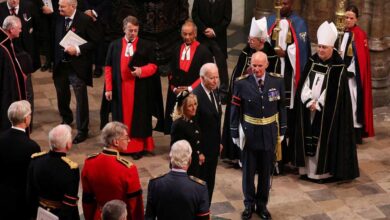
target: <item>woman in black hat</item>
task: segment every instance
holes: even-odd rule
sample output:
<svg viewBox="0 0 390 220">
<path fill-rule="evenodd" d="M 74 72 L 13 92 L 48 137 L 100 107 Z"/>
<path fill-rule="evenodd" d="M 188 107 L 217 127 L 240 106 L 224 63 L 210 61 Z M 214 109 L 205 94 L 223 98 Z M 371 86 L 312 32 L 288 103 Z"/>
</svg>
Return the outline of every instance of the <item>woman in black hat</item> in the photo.
<svg viewBox="0 0 390 220">
<path fill-rule="evenodd" d="M 200 167 L 204 162 L 205 158 L 200 149 L 201 144 L 200 141 L 200 131 L 199 127 L 197 123 L 194 119 L 196 114 L 197 106 L 198 104 L 196 95 L 193 94 L 186 90 L 180 93 L 177 97 L 175 106 L 174 111 L 172 114 L 173 122 L 171 129 L 171 145 L 179 140 L 187 140 L 190 144 L 192 148 L 192 159 L 191 164 L 187 172 L 189 176 L 190 175 L 197 177 L 199 177 Z"/>
</svg>

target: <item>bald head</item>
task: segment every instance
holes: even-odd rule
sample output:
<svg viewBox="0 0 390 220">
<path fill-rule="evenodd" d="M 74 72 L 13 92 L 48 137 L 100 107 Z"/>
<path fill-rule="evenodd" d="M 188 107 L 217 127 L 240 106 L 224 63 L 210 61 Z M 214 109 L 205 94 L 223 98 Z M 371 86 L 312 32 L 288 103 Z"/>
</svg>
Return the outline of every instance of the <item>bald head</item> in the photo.
<svg viewBox="0 0 390 220">
<path fill-rule="evenodd" d="M 266 69 L 268 66 L 268 61 L 267 56 L 264 52 L 258 51 L 253 54 L 251 58 L 251 65 L 252 73 L 256 75 L 255 76 L 259 78 L 263 76 L 266 71 Z"/>
</svg>

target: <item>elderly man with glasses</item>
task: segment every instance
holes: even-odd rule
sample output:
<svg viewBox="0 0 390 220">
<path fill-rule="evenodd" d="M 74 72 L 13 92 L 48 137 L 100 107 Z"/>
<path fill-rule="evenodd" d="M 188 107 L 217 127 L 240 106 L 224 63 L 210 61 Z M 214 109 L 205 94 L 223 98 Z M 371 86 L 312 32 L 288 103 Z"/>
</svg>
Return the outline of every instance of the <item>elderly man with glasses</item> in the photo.
<svg viewBox="0 0 390 220">
<path fill-rule="evenodd" d="M 102 208 L 106 202 L 116 199 L 122 200 L 127 204 L 128 210 L 128 219 L 138 219 L 142 220 L 144 213 L 143 208 L 142 191 L 136 165 L 120 156 L 120 152 L 126 150 L 130 139 L 128 135 L 127 126 L 119 122 L 110 122 L 103 128 L 101 137 L 103 142 L 106 146 L 101 153 L 90 155 L 85 161 L 84 167 L 82 171 L 81 177 L 83 192 L 83 199 L 82 199 L 84 215 L 86 220 L 100 219 Z"/>
</svg>

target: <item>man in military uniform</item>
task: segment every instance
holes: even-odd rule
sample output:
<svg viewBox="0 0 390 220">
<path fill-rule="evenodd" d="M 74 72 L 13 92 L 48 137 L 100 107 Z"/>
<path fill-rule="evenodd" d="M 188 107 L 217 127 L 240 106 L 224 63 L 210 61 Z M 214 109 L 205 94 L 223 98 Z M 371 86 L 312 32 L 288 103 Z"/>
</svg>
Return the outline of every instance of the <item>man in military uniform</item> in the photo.
<svg viewBox="0 0 390 220">
<path fill-rule="evenodd" d="M 170 154 L 172 169 L 169 173 L 160 176 L 150 180 L 148 188 L 148 195 L 145 219 L 148 220 L 163 220 L 174 219 L 178 220 L 199 219 L 209 220 L 209 203 L 207 187 L 205 182 L 197 178 L 187 175 L 187 170 L 191 162 L 191 158 L 192 150 L 190 145 L 186 140 L 181 140 L 174 143 L 171 148 Z"/>
<path fill-rule="evenodd" d="M 252 21 L 250 31 L 248 38 L 248 42 L 247 46 L 243 49 L 240 55 L 237 63 L 232 73 L 231 79 L 229 84 L 228 99 L 231 100 L 232 95 L 234 88 L 234 83 L 237 78 L 244 75 L 248 74 L 250 70 L 251 57 L 254 52 L 261 51 L 268 55 L 267 56 L 269 64 L 266 70 L 269 72 L 277 72 L 280 61 L 271 45 L 267 40 L 268 39 L 267 28 L 267 22 L 265 18 L 259 19 L 252 18 Z M 223 144 L 224 148 L 221 157 L 231 160 L 235 160 L 240 158 L 240 151 L 238 147 L 233 143 L 230 134 L 230 120 L 229 120 L 231 109 L 231 103 L 228 103 L 225 112 L 222 139 L 221 143 Z"/>
<path fill-rule="evenodd" d="M 273 163 L 275 160 L 275 154 L 276 146 L 280 144 L 286 129 L 286 110 L 284 104 L 284 85 L 283 78 L 276 74 L 265 72 L 268 65 L 267 55 L 262 52 L 257 52 L 252 55 L 251 62 L 251 71 L 252 73 L 238 79 L 234 84 L 234 90 L 232 100 L 232 106 L 230 118 L 231 124 L 231 133 L 234 143 L 238 144 L 242 150 L 243 174 L 242 183 L 243 187 L 245 211 L 242 214 L 242 219 L 250 219 L 256 205 L 256 212 L 261 219 L 271 219 L 271 216 L 266 207 L 268 201 L 270 186 L 270 178 L 273 168 Z M 258 171 L 258 182 L 257 193 L 255 189 L 254 179 L 256 171 Z"/>
<path fill-rule="evenodd" d="M 92 155 L 87 158 L 84 165 L 81 176 L 83 191 L 83 207 L 84 215 L 86 220 L 100 219 L 102 208 L 106 202 L 116 199 L 124 201 L 128 207 L 127 214 L 127 219 L 143 219 L 144 215 L 143 207 L 142 192 L 141 186 L 136 166 L 129 161 L 119 156 L 119 152 L 126 150 L 130 139 L 127 132 L 127 126 L 119 122 L 110 122 L 102 129 L 102 139 L 106 147 L 103 149 L 102 153 Z"/>
<path fill-rule="evenodd" d="M 28 173 L 27 180 L 27 200 L 30 210 L 31 216 L 35 218 L 37 214 L 38 205 L 43 208 L 58 216 L 60 220 L 79 220 L 79 214 L 77 204 L 78 199 L 79 173 L 78 164 L 66 157 L 66 153 L 72 148 L 72 141 L 71 128 L 67 125 L 58 125 L 49 132 L 49 137 L 50 151 L 33 154 Z"/>
</svg>

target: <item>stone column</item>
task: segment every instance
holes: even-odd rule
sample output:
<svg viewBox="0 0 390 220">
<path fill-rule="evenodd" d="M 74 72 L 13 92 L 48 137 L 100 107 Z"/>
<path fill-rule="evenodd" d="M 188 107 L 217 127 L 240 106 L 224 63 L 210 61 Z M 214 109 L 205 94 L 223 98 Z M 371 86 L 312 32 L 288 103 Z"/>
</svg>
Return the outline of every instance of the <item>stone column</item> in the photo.
<svg viewBox="0 0 390 220">
<path fill-rule="evenodd" d="M 371 59 L 372 81 L 373 92 L 374 102 L 374 107 L 382 106 L 386 105 L 390 103 L 389 88 L 389 75 L 388 68 L 386 70 L 386 66 L 388 67 L 388 58 L 385 56 L 388 55 L 388 47 L 384 40 L 385 19 L 384 15 L 385 9 L 384 5 L 386 0 L 376 0 L 372 2 L 372 20 L 370 28 L 370 34 L 369 43 Z M 369 2 L 369 0 L 364 0 Z"/>
<path fill-rule="evenodd" d="M 272 0 L 256 0 L 256 5 L 253 11 L 253 13 L 256 18 L 257 19 L 261 18 L 261 17 L 270 15 L 274 10 L 274 1 Z"/>
</svg>

